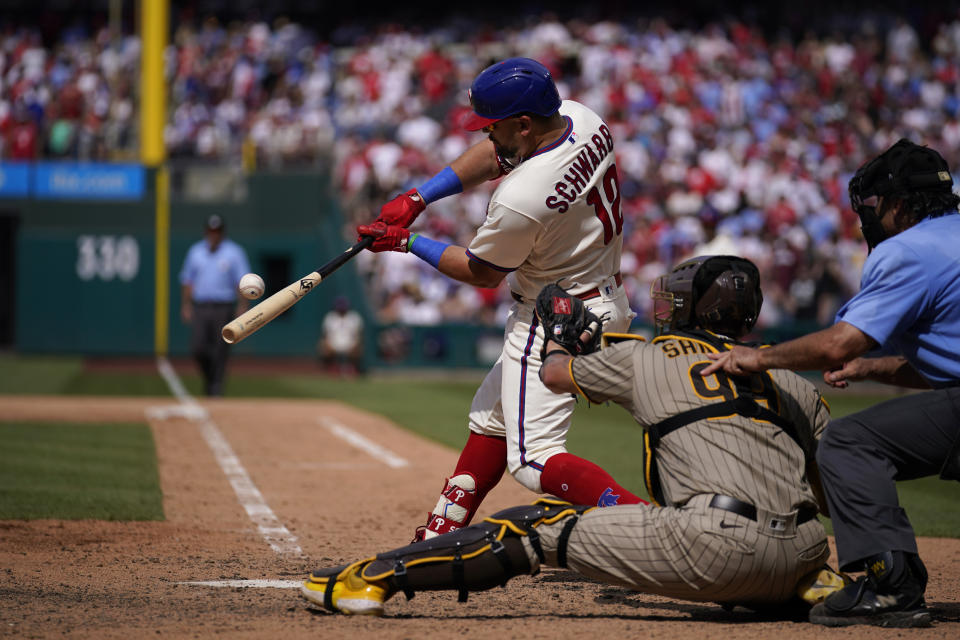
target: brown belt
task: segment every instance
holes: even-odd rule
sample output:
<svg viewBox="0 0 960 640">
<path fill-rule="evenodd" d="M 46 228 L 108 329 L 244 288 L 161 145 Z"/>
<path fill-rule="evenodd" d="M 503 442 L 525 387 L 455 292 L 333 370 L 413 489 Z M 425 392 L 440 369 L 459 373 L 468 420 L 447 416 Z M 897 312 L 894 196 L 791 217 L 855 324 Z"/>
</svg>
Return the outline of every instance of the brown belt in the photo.
<svg viewBox="0 0 960 640">
<path fill-rule="evenodd" d="M 576 295 L 580 300 L 588 300 L 600 296 L 601 293 L 598 287 L 594 287 L 594 288 Z M 618 271 L 614 276 L 615 282 L 618 287 L 622 285 L 622 277 L 621 272 Z M 524 298 L 518 293 L 511 291 L 511 297 L 518 302 L 524 302 Z"/>
</svg>

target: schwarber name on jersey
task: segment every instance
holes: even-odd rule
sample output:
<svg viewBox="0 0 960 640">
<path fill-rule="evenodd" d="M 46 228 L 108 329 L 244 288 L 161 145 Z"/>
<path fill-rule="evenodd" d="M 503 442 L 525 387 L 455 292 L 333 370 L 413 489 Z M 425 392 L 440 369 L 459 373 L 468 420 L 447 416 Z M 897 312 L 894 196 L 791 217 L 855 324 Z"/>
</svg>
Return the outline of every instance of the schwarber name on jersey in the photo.
<svg viewBox="0 0 960 640">
<path fill-rule="evenodd" d="M 468 256 L 496 269 L 508 272 L 507 281 L 512 291 L 532 302 L 544 286 L 558 281 L 574 295 L 592 289 L 620 270 L 623 219 L 620 207 L 620 187 L 614 158 L 612 134 L 600 117 L 582 104 L 570 100 L 562 102 L 559 111 L 567 123 L 567 129 L 557 141 L 539 150 L 502 179 L 490 200 L 486 219 L 468 248 Z"/>
</svg>

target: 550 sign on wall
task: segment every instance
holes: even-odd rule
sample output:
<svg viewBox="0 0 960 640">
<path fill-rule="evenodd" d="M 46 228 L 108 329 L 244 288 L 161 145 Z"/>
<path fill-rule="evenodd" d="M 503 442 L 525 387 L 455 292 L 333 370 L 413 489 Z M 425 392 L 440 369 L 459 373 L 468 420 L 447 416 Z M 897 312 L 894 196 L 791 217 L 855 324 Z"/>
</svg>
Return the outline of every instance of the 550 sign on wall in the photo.
<svg viewBox="0 0 960 640">
<path fill-rule="evenodd" d="M 140 259 L 138 243 L 134 237 L 129 235 L 116 236 L 112 235 L 82 235 L 77 238 L 77 253 L 76 272 L 79 279 L 83 281 L 98 279 L 105 281 L 111 281 L 115 279 L 126 282 L 133 280 L 138 275 Z"/>
</svg>

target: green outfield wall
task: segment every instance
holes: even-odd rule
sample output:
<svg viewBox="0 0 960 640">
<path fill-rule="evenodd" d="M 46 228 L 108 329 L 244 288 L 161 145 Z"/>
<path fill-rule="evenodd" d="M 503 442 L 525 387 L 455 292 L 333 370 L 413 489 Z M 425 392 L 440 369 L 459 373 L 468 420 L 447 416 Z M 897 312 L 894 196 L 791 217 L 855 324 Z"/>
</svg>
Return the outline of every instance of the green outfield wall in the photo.
<svg viewBox="0 0 960 640">
<path fill-rule="evenodd" d="M 41 188 L 32 174 L 18 183 L 8 165 L 0 165 L 0 223 L 0 230 L 13 254 L 2 278 L 11 292 L 1 314 L 10 327 L 3 345 L 23 354 L 76 354 L 90 356 L 148 356 L 154 354 L 155 264 L 155 171 L 135 168 L 143 177 L 124 182 L 85 168 L 64 170 Z M 269 293 L 316 269 L 351 243 L 343 234 L 343 215 L 327 174 L 321 172 L 232 174 L 219 168 L 171 169 L 169 265 L 168 354 L 187 355 L 190 329 L 179 318 L 179 271 L 189 246 L 201 239 L 205 219 L 214 212 L 226 219 L 227 235 L 246 249 L 253 271 L 263 275 Z M 313 357 L 323 318 L 337 296 L 346 296 L 366 320 L 365 355 L 369 367 L 478 367 L 493 364 L 502 345 L 502 329 L 464 325 L 429 327 L 379 326 L 368 304 L 354 264 L 349 262 L 310 294 L 268 326 L 232 348 L 237 355 Z M 105 196 L 90 192 L 106 188 Z M 119 183 L 122 193 L 110 191 Z"/>
<path fill-rule="evenodd" d="M 169 355 L 187 355 L 190 329 L 179 320 L 179 271 L 189 246 L 201 239 L 205 218 L 216 212 L 226 220 L 228 236 L 246 248 L 252 270 L 264 276 L 268 294 L 315 270 L 351 243 L 344 235 L 343 215 L 327 174 L 321 172 L 244 174 L 216 167 L 174 168 L 170 171 L 169 261 L 155 260 L 155 172 L 137 166 L 41 165 L 0 166 L 0 305 L 0 347 L 26 354 L 75 354 L 93 356 L 152 355 L 154 351 L 156 264 L 167 264 L 170 287 L 167 315 Z M 495 361 L 502 346 L 502 329 L 459 324 L 430 327 L 381 326 L 368 304 L 354 263 L 348 263 L 301 301 L 262 330 L 231 348 L 238 355 L 312 357 L 320 334 L 322 318 L 337 296 L 346 296 L 366 320 L 365 347 L 367 365 L 385 368 L 426 367 L 487 367 Z M 782 340 L 815 327 L 789 326 L 760 336 L 768 340 Z M 635 330 L 650 334 L 650 327 L 640 319 Z"/>
<path fill-rule="evenodd" d="M 112 199 L 56 197 L 36 197 L 32 193 L 3 198 L 0 190 L 0 216 L 15 220 L 12 264 L 13 304 L 4 311 L 13 316 L 11 345 L 21 353 L 65 353 L 91 355 L 150 355 L 154 349 L 155 260 L 154 173 L 146 170 L 141 196 Z M 227 234 L 246 249 L 253 271 L 263 274 L 270 292 L 313 270 L 350 244 L 342 238 L 342 216 L 326 175 L 317 173 L 245 175 L 231 197 L 207 199 L 185 196 L 176 183 L 170 198 L 170 259 L 169 352 L 174 355 L 187 353 L 190 329 L 179 320 L 179 269 L 189 246 L 202 238 L 203 222 L 215 212 L 227 221 Z M 312 355 L 322 317 L 337 295 L 347 296 L 366 317 L 370 317 L 354 267 L 348 264 L 269 327 L 234 348 L 237 353 L 268 355 Z"/>
</svg>

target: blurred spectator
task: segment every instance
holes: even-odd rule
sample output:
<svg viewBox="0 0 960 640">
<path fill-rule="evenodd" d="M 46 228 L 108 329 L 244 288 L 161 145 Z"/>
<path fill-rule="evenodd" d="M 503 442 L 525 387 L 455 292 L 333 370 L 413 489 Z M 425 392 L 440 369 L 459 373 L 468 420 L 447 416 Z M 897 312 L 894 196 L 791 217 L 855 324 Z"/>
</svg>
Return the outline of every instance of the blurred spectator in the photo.
<svg viewBox="0 0 960 640">
<path fill-rule="evenodd" d="M 349 300 L 343 296 L 339 296 L 335 299 L 333 309 L 326 313 L 322 322 L 322 334 L 316 348 L 321 362 L 327 371 L 343 374 L 365 374 L 365 367 L 363 353 L 363 320 L 359 313 L 352 309 Z"/>
<path fill-rule="evenodd" d="M 753 259 L 764 273 L 769 306 L 759 324 L 788 321 L 797 313 L 821 319 L 837 299 L 856 289 L 865 250 L 845 192 L 848 179 L 863 161 L 903 136 L 937 148 L 951 166 L 960 166 L 960 12 L 943 19 L 937 8 L 917 6 L 902 16 L 882 7 L 853 16 L 839 8 L 811 15 L 805 32 L 770 31 L 732 16 L 699 26 L 674 27 L 667 19 L 618 12 L 605 20 L 550 13 L 494 28 L 438 15 L 432 28 L 416 31 L 373 22 L 335 30 L 328 40 L 287 19 L 221 22 L 215 18 L 177 21 L 166 59 L 171 101 L 165 137 L 171 157 L 238 163 L 244 144 L 252 145 L 262 168 L 332 164 L 337 187 L 353 217 L 344 228 L 374 218 L 380 203 L 431 175 L 460 154 L 474 139 L 454 126 L 467 98 L 455 92 L 491 60 L 517 54 L 547 61 L 563 96 L 589 104 L 609 123 L 618 142 L 626 248 L 623 272 L 635 310 L 646 318 L 646 289 L 659 270 L 704 247 L 715 246 Z M 52 47 L 45 48 L 37 30 L 24 26 L 0 32 L 0 160 L 49 157 L 105 160 L 129 157 L 136 151 L 136 89 L 141 44 L 135 36 L 71 29 Z M 383 309 L 383 322 L 503 321 L 504 291 L 480 292 L 411 267 L 360 260 L 373 308 Z M 491 187 L 438 205 L 416 224 L 440 240 L 463 243 L 483 220 Z M 835 286 L 823 284 L 819 264 L 827 257 Z M 816 280 L 812 300 L 798 301 Z"/>
</svg>

